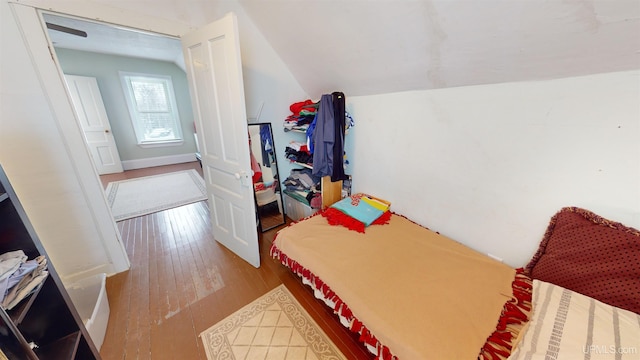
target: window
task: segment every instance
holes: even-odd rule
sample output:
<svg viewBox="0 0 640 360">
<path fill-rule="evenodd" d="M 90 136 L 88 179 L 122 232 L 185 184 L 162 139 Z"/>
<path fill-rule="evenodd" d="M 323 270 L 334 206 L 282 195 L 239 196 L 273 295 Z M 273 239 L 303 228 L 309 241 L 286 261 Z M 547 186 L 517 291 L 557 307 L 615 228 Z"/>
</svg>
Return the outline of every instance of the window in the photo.
<svg viewBox="0 0 640 360">
<path fill-rule="evenodd" d="M 182 143 L 182 133 L 171 78 L 167 76 L 153 75 L 120 72 L 120 75 L 138 144 L 142 146 L 147 145 L 162 145 Z"/>
</svg>

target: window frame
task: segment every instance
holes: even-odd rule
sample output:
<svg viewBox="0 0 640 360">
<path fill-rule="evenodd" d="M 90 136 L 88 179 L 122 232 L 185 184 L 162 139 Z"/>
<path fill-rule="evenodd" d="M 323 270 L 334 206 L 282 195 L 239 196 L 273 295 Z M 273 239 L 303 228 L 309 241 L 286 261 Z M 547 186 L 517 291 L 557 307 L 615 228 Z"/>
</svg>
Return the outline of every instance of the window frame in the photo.
<svg viewBox="0 0 640 360">
<path fill-rule="evenodd" d="M 184 140 L 182 130 L 182 125 L 179 113 L 171 76 L 165 75 L 120 71 L 119 74 L 132 125 L 138 146 L 144 147 L 174 146 L 183 144 Z M 131 84 L 131 80 L 137 78 L 147 78 L 157 82 L 163 83 L 167 93 L 166 94 L 169 107 L 172 111 L 168 112 L 171 117 L 174 135 L 174 139 L 152 140 L 147 138 L 143 127 L 139 115 L 145 113 L 137 108 L 134 100 L 135 96 L 133 88 Z"/>
</svg>

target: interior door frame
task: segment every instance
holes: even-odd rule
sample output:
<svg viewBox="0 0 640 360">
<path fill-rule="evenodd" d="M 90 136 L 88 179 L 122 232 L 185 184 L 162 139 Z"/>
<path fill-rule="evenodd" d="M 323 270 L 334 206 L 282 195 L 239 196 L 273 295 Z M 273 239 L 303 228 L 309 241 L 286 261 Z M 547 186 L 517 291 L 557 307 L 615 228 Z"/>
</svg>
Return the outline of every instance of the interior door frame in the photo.
<svg viewBox="0 0 640 360">
<path fill-rule="evenodd" d="M 173 35 L 159 31 L 149 30 L 144 30 L 139 26 L 125 25 L 126 16 L 113 21 L 105 21 L 107 17 L 99 16 L 100 20 L 97 20 L 81 15 L 72 14 L 71 12 L 67 13 L 60 12 L 49 6 L 45 8 L 39 8 L 34 5 L 38 10 L 38 16 L 42 19 L 51 55 L 59 69 L 59 71 L 64 80 L 65 75 L 60 65 L 55 48 L 50 40 L 49 35 L 50 30 L 46 28 L 46 21 L 43 16 L 43 14 L 49 14 L 76 19 L 82 21 L 98 23 L 114 26 L 127 31 L 136 32 L 153 33 L 159 36 L 180 40 L 180 36 Z M 119 159 L 121 168 L 126 171 L 127 169 L 120 159 Z M 84 132 L 79 120 L 75 120 L 78 124 L 79 129 Z M 33 1 L 27 0 L 26 3 L 39 3 L 39 1 Z M 96 165 L 94 167 L 95 171 L 100 175 Z M 114 145 L 118 152 L 117 144 L 114 140 Z M 151 166 L 163 165 L 157 163 Z M 111 127 L 111 121 L 107 116 L 110 125 Z M 90 150 L 90 146 L 87 144 L 86 147 Z"/>
<path fill-rule="evenodd" d="M 130 269 L 130 263 L 119 232 L 106 199 L 103 188 L 87 147 L 67 91 L 63 74 L 49 38 L 42 12 L 50 12 L 65 16 L 81 18 L 90 21 L 98 19 L 103 22 L 136 30 L 156 33 L 160 35 L 178 38 L 194 29 L 186 24 L 115 8 L 97 3 L 83 4 L 72 2 L 41 0 L 7 0 L 24 39 L 25 46 L 31 55 L 32 61 L 42 85 L 42 89 L 49 101 L 53 116 L 58 124 L 60 135 L 65 143 L 67 155 L 73 164 L 76 175 L 95 221 L 106 253 L 111 262 L 103 272 L 116 273 Z"/>
<path fill-rule="evenodd" d="M 88 20 L 99 19 L 104 22 L 133 29 L 154 32 L 163 35 L 175 37 L 190 30 L 187 25 L 124 11 L 95 3 L 79 5 L 75 2 L 52 2 L 44 0 L 24 0 L 19 2 L 7 1 L 23 37 L 24 45 L 30 54 L 33 64 L 41 83 L 41 88 L 49 102 L 53 117 L 57 123 L 60 136 L 65 144 L 67 155 L 73 165 L 75 173 L 89 208 L 106 255 L 111 262 L 89 271 L 96 272 L 104 272 L 108 274 L 123 272 L 130 268 L 130 262 L 119 231 L 111 213 L 103 188 L 87 147 L 68 93 L 62 71 L 48 36 L 42 12 L 53 12 L 66 16 L 83 18 Z"/>
</svg>

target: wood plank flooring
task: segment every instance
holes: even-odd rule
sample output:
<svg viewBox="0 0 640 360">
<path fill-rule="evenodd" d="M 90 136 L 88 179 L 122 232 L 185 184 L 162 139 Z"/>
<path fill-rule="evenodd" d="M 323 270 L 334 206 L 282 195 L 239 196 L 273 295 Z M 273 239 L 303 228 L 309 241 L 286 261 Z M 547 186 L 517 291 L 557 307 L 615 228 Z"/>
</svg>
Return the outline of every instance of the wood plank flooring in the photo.
<svg viewBox="0 0 640 360">
<path fill-rule="evenodd" d="M 313 297 L 309 288 L 301 284 L 300 279 L 269 256 L 269 247 L 278 228 L 260 234 L 261 267 L 257 269 L 245 262 L 213 239 L 206 201 L 123 221 L 117 223 L 131 262 L 131 270 L 107 278 L 107 292 L 111 309 L 108 329 L 101 351 L 102 359 L 190 359 L 207 360 L 198 334 L 280 284 L 284 284 L 294 295 L 348 359 L 369 359 L 373 358 L 349 331 L 342 327 L 328 308 Z M 197 163 L 141 170 L 102 177 L 104 186 L 110 181 L 190 168 L 200 169 Z"/>
</svg>

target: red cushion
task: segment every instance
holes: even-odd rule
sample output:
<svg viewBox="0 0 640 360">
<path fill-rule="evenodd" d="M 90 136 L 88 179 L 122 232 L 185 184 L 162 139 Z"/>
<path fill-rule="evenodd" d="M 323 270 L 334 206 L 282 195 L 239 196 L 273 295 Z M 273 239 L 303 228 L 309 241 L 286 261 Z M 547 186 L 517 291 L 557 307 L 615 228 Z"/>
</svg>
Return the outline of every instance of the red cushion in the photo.
<svg viewBox="0 0 640 360">
<path fill-rule="evenodd" d="M 553 216 L 538 250 L 526 268 L 527 272 L 535 279 L 555 284 L 591 297 L 608 304 L 640 314 L 640 231 L 603 218 L 587 210 L 574 207 L 568 207 L 562 209 Z"/>
</svg>

